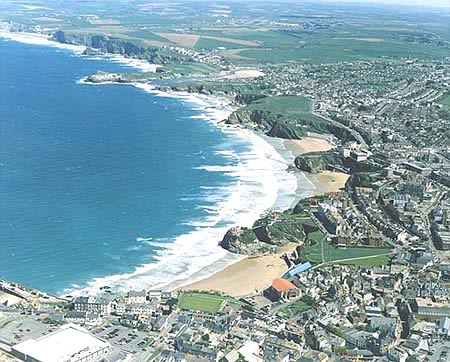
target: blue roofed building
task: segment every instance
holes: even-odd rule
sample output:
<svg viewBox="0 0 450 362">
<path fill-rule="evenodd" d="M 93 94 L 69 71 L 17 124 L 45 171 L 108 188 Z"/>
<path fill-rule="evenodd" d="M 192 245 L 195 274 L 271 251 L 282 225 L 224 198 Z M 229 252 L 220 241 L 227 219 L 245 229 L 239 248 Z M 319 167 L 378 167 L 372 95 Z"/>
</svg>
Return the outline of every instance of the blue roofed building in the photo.
<svg viewBox="0 0 450 362">
<path fill-rule="evenodd" d="M 305 262 L 307 263 L 300 264 L 294 267 L 287 271 L 288 272 L 284 275 L 289 278 L 290 278 L 298 274 L 310 269 L 312 266 L 310 262 Z"/>
</svg>

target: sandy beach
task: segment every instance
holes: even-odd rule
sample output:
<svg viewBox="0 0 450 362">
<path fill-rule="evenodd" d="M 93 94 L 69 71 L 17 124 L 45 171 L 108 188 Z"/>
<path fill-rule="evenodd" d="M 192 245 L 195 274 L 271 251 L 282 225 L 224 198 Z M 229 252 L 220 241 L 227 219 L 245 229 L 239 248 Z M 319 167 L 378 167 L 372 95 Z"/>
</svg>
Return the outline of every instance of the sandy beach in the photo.
<svg viewBox="0 0 450 362">
<path fill-rule="evenodd" d="M 186 285 L 175 290 L 190 290 L 213 291 L 221 292 L 234 297 L 239 297 L 255 293 L 264 289 L 270 285 L 273 279 L 281 276 L 288 268 L 284 260 L 281 258 L 284 253 L 293 251 L 298 244 L 291 244 L 280 249 L 279 253 L 275 254 L 249 257 L 247 257 L 204 279 L 194 283 Z"/>
<path fill-rule="evenodd" d="M 323 171 L 317 174 L 308 174 L 307 177 L 314 185 L 316 190 L 315 195 L 321 195 L 326 193 L 337 192 L 344 187 L 349 175 L 339 172 Z M 288 140 L 284 142 L 284 146 L 292 152 L 296 156 L 306 153 L 313 152 L 322 152 L 327 151 L 335 147 L 335 146 L 325 139 L 313 137 L 306 137 L 299 140 Z"/>
<path fill-rule="evenodd" d="M 281 257 L 284 253 L 294 250 L 297 245 L 291 244 L 276 254 L 253 257 L 247 257 L 202 280 L 180 287 L 177 290 L 218 291 L 234 297 L 238 297 L 253 294 L 264 289 L 270 285 L 273 279 L 281 276 L 287 269 L 286 263 Z M 318 174 L 308 174 L 307 177 L 314 185 L 314 194 L 318 195 L 332 192 L 336 192 L 344 186 L 349 176 L 344 173 L 324 171 Z M 281 144 L 285 149 L 290 151 L 294 157 L 309 152 L 326 151 L 336 147 L 325 139 L 313 137 L 306 137 L 300 140 L 283 140 Z M 299 184 L 299 188 L 305 187 Z"/>
<path fill-rule="evenodd" d="M 10 306 L 18 303 L 22 301 L 22 299 L 11 294 L 0 291 L 0 304 L 5 304 L 8 306 Z"/>
<path fill-rule="evenodd" d="M 237 70 L 233 73 L 225 77 L 226 79 L 233 80 L 241 79 L 254 78 L 261 77 L 265 76 L 265 73 L 255 69 L 244 69 L 240 70 Z"/>
<path fill-rule="evenodd" d="M 284 143 L 285 147 L 295 154 L 295 156 L 306 153 L 313 152 L 321 152 L 330 150 L 335 147 L 328 140 L 320 138 L 314 137 L 305 137 L 299 140 L 286 140 Z"/>
<path fill-rule="evenodd" d="M 327 171 L 323 171 L 318 174 L 308 174 L 308 178 L 312 181 L 315 186 L 317 191 L 316 194 L 319 195 L 333 192 L 337 192 L 344 187 L 346 182 L 350 175 L 344 173 L 338 172 Z"/>
</svg>

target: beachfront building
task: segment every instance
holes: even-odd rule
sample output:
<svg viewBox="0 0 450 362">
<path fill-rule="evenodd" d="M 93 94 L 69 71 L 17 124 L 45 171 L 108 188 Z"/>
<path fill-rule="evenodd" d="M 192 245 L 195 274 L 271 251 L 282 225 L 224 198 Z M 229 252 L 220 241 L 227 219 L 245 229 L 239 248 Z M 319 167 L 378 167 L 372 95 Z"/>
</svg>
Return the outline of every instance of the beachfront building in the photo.
<svg viewBox="0 0 450 362">
<path fill-rule="evenodd" d="M 127 295 L 127 300 L 128 304 L 142 304 L 146 302 L 147 298 L 147 294 L 145 290 L 141 290 L 143 291 L 129 291 Z"/>
<path fill-rule="evenodd" d="M 90 333 L 85 329 L 76 325 L 69 323 L 52 333 L 37 339 L 31 339 L 16 345 L 12 347 L 12 354 L 23 361 L 32 362 L 92 362 L 105 360 L 111 352 L 111 345 L 102 339 L 95 336 Z"/>
<path fill-rule="evenodd" d="M 73 310 L 81 312 L 89 312 L 98 313 L 102 315 L 109 315 L 112 310 L 112 303 L 111 301 L 93 296 L 83 296 L 81 297 L 77 297 L 73 302 Z"/>
<path fill-rule="evenodd" d="M 282 300 L 286 301 L 297 298 L 299 295 L 299 291 L 297 287 L 293 283 L 288 280 L 280 278 L 273 279 L 273 281 L 271 286 L 264 291 L 264 296 L 273 302 Z"/>
</svg>

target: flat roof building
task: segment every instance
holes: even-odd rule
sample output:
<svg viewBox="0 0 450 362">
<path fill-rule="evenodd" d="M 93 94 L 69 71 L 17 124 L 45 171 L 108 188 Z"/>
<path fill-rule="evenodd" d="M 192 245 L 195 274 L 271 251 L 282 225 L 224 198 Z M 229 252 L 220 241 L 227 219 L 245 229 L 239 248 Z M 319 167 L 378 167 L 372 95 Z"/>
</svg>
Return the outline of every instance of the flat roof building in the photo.
<svg viewBox="0 0 450 362">
<path fill-rule="evenodd" d="M 111 351 L 111 345 L 107 342 L 93 335 L 83 328 L 74 324 L 70 323 L 63 326 L 56 331 L 40 338 L 28 340 L 12 347 L 12 354 L 22 360 L 32 362 L 84 362 L 99 361 L 106 358 Z"/>
</svg>

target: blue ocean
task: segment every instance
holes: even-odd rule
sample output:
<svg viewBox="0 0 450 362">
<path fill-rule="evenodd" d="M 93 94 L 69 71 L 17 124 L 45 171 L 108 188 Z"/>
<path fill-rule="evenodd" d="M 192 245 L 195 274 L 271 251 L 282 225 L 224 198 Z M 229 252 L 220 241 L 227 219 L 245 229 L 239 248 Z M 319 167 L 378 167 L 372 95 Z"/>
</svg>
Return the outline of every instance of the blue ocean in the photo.
<svg viewBox="0 0 450 362">
<path fill-rule="evenodd" d="M 0 40 L 0 277 L 56 294 L 65 294 L 80 291 L 93 292 L 106 285 L 122 290 L 160 287 L 225 262 L 230 256 L 217 245 L 227 228 L 236 224 L 248 224 L 276 202 L 279 189 L 275 170 L 286 166 L 267 142 L 249 133 L 219 127 L 211 120 L 221 105 L 202 104 L 189 98 L 174 98 L 128 85 L 82 85 L 78 80 L 99 70 L 112 72 L 134 71 L 127 66 L 104 59 L 92 59 L 74 54 L 67 50 Z"/>
</svg>

